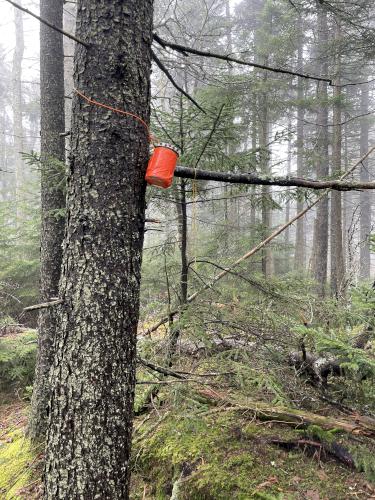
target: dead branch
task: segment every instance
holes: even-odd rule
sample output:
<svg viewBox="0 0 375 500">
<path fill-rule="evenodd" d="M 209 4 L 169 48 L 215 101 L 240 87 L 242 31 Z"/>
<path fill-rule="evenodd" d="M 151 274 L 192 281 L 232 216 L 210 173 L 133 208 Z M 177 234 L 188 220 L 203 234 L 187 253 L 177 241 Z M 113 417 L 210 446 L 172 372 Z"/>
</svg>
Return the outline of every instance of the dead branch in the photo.
<svg viewBox="0 0 375 500">
<path fill-rule="evenodd" d="M 52 307 L 59 305 L 63 303 L 63 300 L 61 299 L 56 299 L 58 300 L 49 301 L 51 302 L 42 303 L 35 305 L 30 306 L 23 309 L 23 312 L 27 312 L 44 309 Z"/>
<path fill-rule="evenodd" d="M 44 19 L 22 6 L 11 0 L 5 0 L 16 8 L 24 12 L 33 17 L 42 23 L 46 25 L 52 29 L 71 39 L 87 48 L 90 46 L 86 43 L 79 39 L 73 35 L 59 28 L 48 21 Z"/>
<path fill-rule="evenodd" d="M 186 56 L 189 54 L 205 57 L 219 59 L 224 61 L 252 67 L 281 74 L 286 74 L 291 76 L 295 76 L 306 79 L 309 79 L 326 82 L 331 86 L 332 84 L 332 80 L 327 78 L 319 77 L 283 69 L 271 67 L 231 57 L 231 56 L 219 54 L 208 51 L 204 51 L 166 41 L 154 32 L 153 37 L 158 44 L 164 48 L 168 48 L 181 53 Z"/>
<path fill-rule="evenodd" d="M 163 367 L 156 365 L 153 363 L 138 356 L 137 359 L 138 363 L 139 363 L 146 367 L 163 375 L 167 376 L 171 376 L 178 379 L 183 380 L 184 380 L 188 377 L 179 373 L 173 371 L 168 368 Z"/>
<path fill-rule="evenodd" d="M 206 111 L 199 105 L 195 99 L 182 88 L 176 82 L 173 77 L 165 66 L 157 56 L 153 50 L 152 53 L 152 58 L 162 72 L 166 75 L 168 79 L 177 90 L 181 93 L 197 107 L 202 113 L 206 114 Z"/>
<path fill-rule="evenodd" d="M 145 222 L 148 223 L 160 224 L 162 222 L 159 219 L 147 218 L 146 217 Z"/>
<path fill-rule="evenodd" d="M 136 384 L 139 385 L 170 385 L 176 383 L 196 382 L 197 382 L 197 380 L 193 378 L 188 379 L 186 378 L 187 379 L 177 380 L 159 380 L 141 381 L 137 381 Z"/>
<path fill-rule="evenodd" d="M 216 171 L 209 171 L 181 166 L 177 166 L 175 172 L 175 176 L 181 178 L 185 178 L 197 180 L 201 180 L 223 182 L 233 184 L 256 185 L 284 186 L 305 188 L 317 190 L 331 189 L 339 191 L 362 190 L 370 190 L 375 189 L 375 181 L 367 182 L 345 182 L 338 180 L 329 180 L 321 181 L 309 179 L 305 179 L 296 177 L 262 177 L 249 173 L 220 172 Z"/>
<path fill-rule="evenodd" d="M 217 116 L 214 121 L 213 125 L 207 138 L 199 155 L 196 161 L 193 171 L 196 171 L 197 167 L 199 164 L 207 148 L 210 143 L 219 123 L 221 115 L 225 106 L 225 104 L 223 104 L 220 108 L 219 112 Z M 195 176 L 191 178 L 195 179 Z"/>
</svg>

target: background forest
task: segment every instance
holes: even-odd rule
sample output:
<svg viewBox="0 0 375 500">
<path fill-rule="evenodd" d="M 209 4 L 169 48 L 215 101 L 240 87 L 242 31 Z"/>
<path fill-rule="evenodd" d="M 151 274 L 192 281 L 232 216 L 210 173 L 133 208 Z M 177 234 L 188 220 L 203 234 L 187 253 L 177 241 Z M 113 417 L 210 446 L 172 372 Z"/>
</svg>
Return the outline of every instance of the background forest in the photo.
<svg viewBox="0 0 375 500">
<path fill-rule="evenodd" d="M 148 186 L 141 287 L 137 379 L 133 441 L 131 498 L 138 499 L 320 499 L 375 498 L 374 438 L 375 434 L 375 345 L 374 340 L 375 262 L 373 246 L 375 211 L 373 190 L 355 188 L 355 184 L 375 181 L 374 115 L 375 6 L 371 0 L 272 0 L 155 0 L 154 5 L 154 30 L 160 38 L 154 42 L 151 84 L 151 130 L 155 140 L 169 143 L 180 150 L 179 166 L 192 168 L 189 179 L 179 168 L 170 190 Z M 39 22 L 4 1 L 0 5 L 5 31 L 0 36 L 0 348 L 1 425 L 5 432 L 0 437 L 0 493 L 6 498 L 41 498 L 42 450 L 32 437 L 25 437 L 35 367 L 38 311 L 23 309 L 43 301 L 40 292 L 41 179 L 55 195 L 65 197 L 66 170 L 63 158 L 42 158 L 40 146 Z M 74 95 L 73 74 L 74 41 L 64 38 L 65 155 L 67 164 L 71 155 L 71 106 Z M 199 171 L 250 175 L 265 182 L 246 184 L 199 179 Z M 338 180 L 355 165 L 346 179 L 348 189 L 325 191 L 298 186 L 298 180 L 325 181 Z M 322 196 L 319 202 L 249 258 L 247 253 Z M 75 2 L 64 2 L 64 30 L 75 33 Z M 49 210 L 57 225 L 64 226 L 65 208 Z M 207 52 L 253 63 L 256 67 L 207 56 Z M 39 13 L 38 2 L 24 0 L 23 7 Z M 172 44 L 192 48 L 196 53 L 187 53 Z"/>
</svg>

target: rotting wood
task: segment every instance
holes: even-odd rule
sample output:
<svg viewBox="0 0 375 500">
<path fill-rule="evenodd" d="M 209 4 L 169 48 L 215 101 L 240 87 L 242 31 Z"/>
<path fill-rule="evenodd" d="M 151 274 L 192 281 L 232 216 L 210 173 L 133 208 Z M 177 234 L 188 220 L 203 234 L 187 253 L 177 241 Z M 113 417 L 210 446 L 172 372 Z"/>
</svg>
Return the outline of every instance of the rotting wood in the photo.
<svg viewBox="0 0 375 500">
<path fill-rule="evenodd" d="M 288 451 L 299 449 L 305 453 L 308 453 L 318 457 L 319 460 L 332 457 L 339 462 L 352 469 L 355 469 L 355 461 L 349 450 L 339 443 L 335 442 L 327 443 L 320 441 L 305 439 L 289 440 L 273 439 L 269 442 Z"/>
</svg>

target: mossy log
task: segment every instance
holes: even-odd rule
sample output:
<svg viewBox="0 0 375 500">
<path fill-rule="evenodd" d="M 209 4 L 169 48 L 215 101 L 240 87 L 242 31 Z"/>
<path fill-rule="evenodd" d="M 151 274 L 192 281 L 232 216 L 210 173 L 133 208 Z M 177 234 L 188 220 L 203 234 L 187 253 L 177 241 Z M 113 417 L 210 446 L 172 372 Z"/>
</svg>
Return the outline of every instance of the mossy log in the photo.
<svg viewBox="0 0 375 500">
<path fill-rule="evenodd" d="M 198 391 L 200 395 L 211 401 L 222 405 L 217 409 L 211 410 L 211 412 L 220 411 L 233 411 L 242 412 L 250 417 L 263 421 L 277 422 L 298 428 L 304 428 L 312 425 L 316 425 L 325 430 L 332 430 L 336 429 L 354 435 L 360 435 L 375 438 L 375 419 L 357 414 L 343 417 L 331 417 L 281 406 L 272 406 L 264 402 L 254 401 L 248 400 L 243 403 L 234 402 L 217 392 L 210 389 L 202 389 Z"/>
</svg>

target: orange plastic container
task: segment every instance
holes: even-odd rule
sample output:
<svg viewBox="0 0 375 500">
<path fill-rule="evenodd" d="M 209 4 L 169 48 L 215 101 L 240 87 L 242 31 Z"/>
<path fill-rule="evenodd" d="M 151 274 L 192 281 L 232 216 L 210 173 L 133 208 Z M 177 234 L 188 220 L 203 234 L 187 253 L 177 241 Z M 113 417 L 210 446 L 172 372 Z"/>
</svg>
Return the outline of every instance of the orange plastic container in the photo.
<svg viewBox="0 0 375 500">
<path fill-rule="evenodd" d="M 168 188 L 172 185 L 174 173 L 179 156 L 179 151 L 172 145 L 164 143 L 156 144 L 152 157 L 150 158 L 146 173 L 146 180 L 148 184 L 154 185 L 165 189 Z"/>
</svg>

